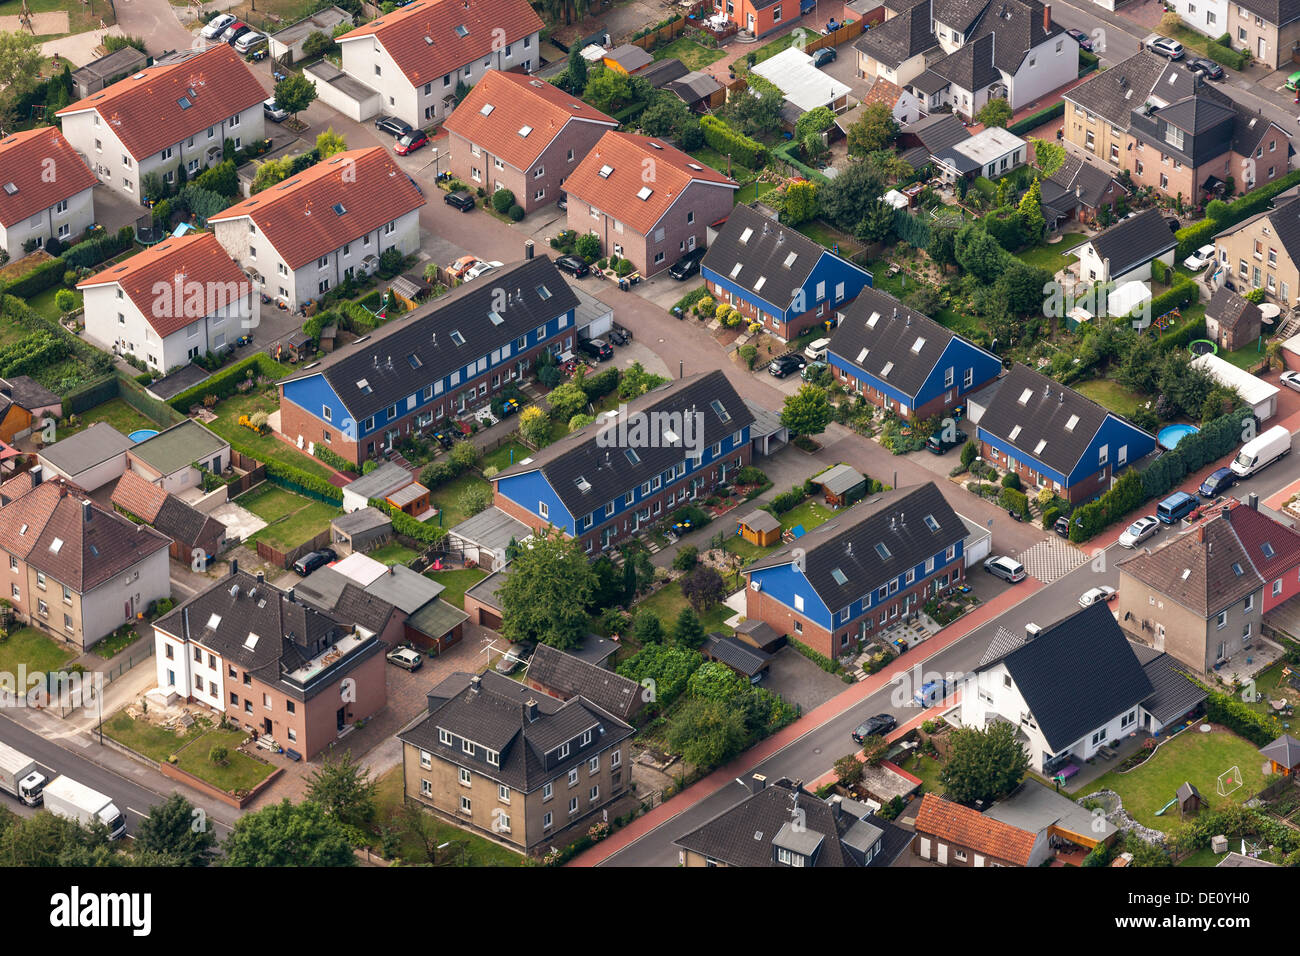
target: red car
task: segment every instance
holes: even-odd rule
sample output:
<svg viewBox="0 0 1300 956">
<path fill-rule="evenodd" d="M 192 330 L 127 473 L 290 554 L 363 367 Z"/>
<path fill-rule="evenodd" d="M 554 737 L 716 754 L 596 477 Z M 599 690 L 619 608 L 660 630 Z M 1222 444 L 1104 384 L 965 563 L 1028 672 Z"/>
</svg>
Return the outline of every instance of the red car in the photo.
<svg viewBox="0 0 1300 956">
<path fill-rule="evenodd" d="M 394 148 L 399 155 L 406 155 L 428 144 L 430 138 L 421 130 L 417 129 L 407 133 L 399 138 Z"/>
</svg>

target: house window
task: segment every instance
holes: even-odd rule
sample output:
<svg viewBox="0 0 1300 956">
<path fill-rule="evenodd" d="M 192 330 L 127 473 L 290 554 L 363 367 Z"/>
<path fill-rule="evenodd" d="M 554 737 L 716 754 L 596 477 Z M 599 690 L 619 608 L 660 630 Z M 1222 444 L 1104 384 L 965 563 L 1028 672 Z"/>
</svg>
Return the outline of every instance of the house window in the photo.
<svg viewBox="0 0 1300 956">
<path fill-rule="evenodd" d="M 572 787 L 577 785 L 578 782 L 579 772 L 577 768 L 571 768 L 568 773 L 568 786 Z"/>
<path fill-rule="evenodd" d="M 1217 614 L 1216 627 L 1220 630 L 1227 625 L 1228 613 L 1225 609 Z"/>
<path fill-rule="evenodd" d="M 432 755 L 425 751 L 420 751 L 420 766 L 424 769 L 429 769 L 431 766 Z"/>
<path fill-rule="evenodd" d="M 432 797 L 432 786 L 430 781 L 426 780 L 421 780 L 421 795 L 427 797 Z"/>
<path fill-rule="evenodd" d="M 461 796 L 460 801 L 460 810 L 467 814 L 472 812 L 472 802 L 470 798 L 466 796 Z"/>
<path fill-rule="evenodd" d="M 458 777 L 460 784 L 467 786 L 471 786 L 472 780 L 471 772 L 465 768 L 458 768 Z"/>
</svg>

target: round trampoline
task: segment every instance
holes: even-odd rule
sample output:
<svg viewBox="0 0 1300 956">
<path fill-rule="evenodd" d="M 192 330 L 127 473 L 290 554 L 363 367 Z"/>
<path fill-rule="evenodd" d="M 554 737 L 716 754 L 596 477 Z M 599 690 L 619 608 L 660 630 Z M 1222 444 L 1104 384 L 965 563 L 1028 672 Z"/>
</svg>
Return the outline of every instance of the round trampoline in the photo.
<svg viewBox="0 0 1300 956">
<path fill-rule="evenodd" d="M 1217 354 L 1218 348 L 1213 341 L 1205 339 L 1197 339 L 1189 343 L 1189 351 L 1194 357 L 1206 354 Z"/>
<path fill-rule="evenodd" d="M 1162 428 L 1158 434 L 1158 444 L 1167 450 L 1173 450 L 1182 439 L 1188 435 L 1200 432 L 1198 427 L 1188 424 L 1174 424 Z"/>
<path fill-rule="evenodd" d="M 158 430 L 148 429 L 140 429 L 130 433 L 128 437 L 132 442 L 137 443 L 142 442 L 159 434 Z"/>
</svg>

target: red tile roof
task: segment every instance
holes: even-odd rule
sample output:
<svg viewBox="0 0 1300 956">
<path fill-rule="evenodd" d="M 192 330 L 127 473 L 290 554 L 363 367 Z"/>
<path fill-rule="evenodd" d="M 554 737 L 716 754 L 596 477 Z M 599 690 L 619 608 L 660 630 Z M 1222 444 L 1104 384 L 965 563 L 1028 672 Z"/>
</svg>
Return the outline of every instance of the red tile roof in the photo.
<svg viewBox="0 0 1300 956">
<path fill-rule="evenodd" d="M 342 44 L 361 37 L 375 36 L 412 84 L 417 86 L 432 82 L 496 51 L 497 47 L 517 42 L 543 28 L 543 23 L 527 0 L 418 0 L 392 13 L 384 15 L 337 38 Z M 465 28 L 464 36 L 457 28 Z"/>
<path fill-rule="evenodd" d="M 209 224 L 250 216 L 291 269 L 296 269 L 424 205 L 420 191 L 381 146 L 342 152 L 209 218 Z"/>
<path fill-rule="evenodd" d="M 585 121 L 617 127 L 617 121 L 545 81 L 524 75 L 493 70 L 486 73 L 446 121 L 444 127 L 485 149 L 521 171 L 528 169 L 568 123 Z M 527 135 L 520 134 L 524 128 L 530 129 Z"/>
<path fill-rule="evenodd" d="M 567 179 L 564 188 L 570 198 L 597 208 L 644 235 L 649 233 L 688 186 L 696 181 L 738 188 L 738 184 L 721 173 L 695 160 L 687 154 L 655 138 L 611 131 L 604 135 Z"/>
<path fill-rule="evenodd" d="M 915 830 L 920 834 L 929 834 L 955 847 L 966 848 L 991 858 L 1022 866 L 1028 865 L 1036 839 L 1036 835 L 988 817 L 977 811 L 927 793 L 923 797 L 916 818 Z"/>
<path fill-rule="evenodd" d="M 1300 533 L 1255 509 L 1243 504 L 1237 504 L 1224 513 L 1254 566 L 1265 579 L 1275 579 L 1300 566 Z"/>
<path fill-rule="evenodd" d="M 120 286 L 160 337 L 164 338 L 227 305 L 252 293 L 249 280 L 210 232 L 170 238 L 78 283 L 78 289 L 115 284 Z M 160 293 L 159 282 L 166 286 L 166 294 Z M 194 293 L 201 290 L 201 301 Z"/>
<path fill-rule="evenodd" d="M 196 55 L 147 68 L 59 111 L 56 115 L 62 117 L 74 113 L 96 109 L 135 159 L 143 159 L 260 103 L 268 96 L 245 63 L 228 45 L 220 44 Z"/>
<path fill-rule="evenodd" d="M 41 127 L 31 130 L 18 132 L 0 140 L 0 180 L 5 186 L 0 192 L 0 225 L 10 227 L 96 184 L 98 179 L 56 127 Z"/>
<path fill-rule="evenodd" d="M 114 505 L 120 507 L 146 522 L 153 523 L 168 495 L 164 489 L 154 484 L 135 472 L 128 470 L 122 475 L 114 489 L 111 500 Z"/>
</svg>

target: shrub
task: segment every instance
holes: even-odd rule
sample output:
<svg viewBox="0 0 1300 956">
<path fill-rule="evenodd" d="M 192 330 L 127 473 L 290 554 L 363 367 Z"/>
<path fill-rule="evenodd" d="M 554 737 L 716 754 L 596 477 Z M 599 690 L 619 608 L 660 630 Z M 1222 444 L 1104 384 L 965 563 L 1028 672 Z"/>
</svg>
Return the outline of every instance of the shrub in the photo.
<svg viewBox="0 0 1300 956">
<path fill-rule="evenodd" d="M 290 370 L 276 362 L 263 352 L 255 354 L 232 365 L 171 399 L 168 403 L 176 411 L 187 413 L 190 407 L 201 402 L 208 395 L 212 395 L 219 401 L 236 393 L 238 384 L 258 376 L 277 381 L 288 374 Z"/>
<path fill-rule="evenodd" d="M 739 350 L 739 355 L 749 369 L 753 370 L 757 356 L 757 348 L 752 345 L 744 345 Z"/>
<path fill-rule="evenodd" d="M 675 570 L 684 571 L 691 571 L 698 563 L 698 548 L 693 545 L 687 545 L 679 549 L 672 562 L 672 566 Z"/>
<path fill-rule="evenodd" d="M 1222 693 L 1210 691 L 1206 703 L 1206 719 L 1211 722 L 1221 724 L 1258 746 L 1264 746 L 1279 737 L 1283 732 L 1280 722 L 1276 718 L 1258 713 L 1234 698 Z"/>
<path fill-rule="evenodd" d="M 999 496 L 999 504 L 1008 510 L 1024 516 L 1030 515 L 1027 496 L 1022 492 L 1009 487 L 1004 487 Z"/>
<path fill-rule="evenodd" d="M 516 204 L 509 207 L 508 214 L 510 219 L 515 222 L 521 221 L 525 215 L 524 209 L 520 205 Z"/>
<path fill-rule="evenodd" d="M 575 248 L 576 254 L 588 263 L 594 262 L 600 253 L 600 241 L 598 237 L 589 233 L 578 236 L 575 242 Z"/>
<path fill-rule="evenodd" d="M 498 213 L 505 214 L 512 206 L 516 205 L 515 197 L 512 191 L 505 189 L 498 189 L 493 194 L 491 200 L 493 207 Z"/>
<path fill-rule="evenodd" d="M 76 305 L 76 294 L 67 289 L 59 289 L 55 294 L 54 298 L 56 307 L 60 312 L 66 313 L 72 311 Z"/>
<path fill-rule="evenodd" d="M 1021 490 L 1021 482 L 1017 472 L 1008 472 L 1001 480 L 1001 486 L 1008 489 Z"/>
<path fill-rule="evenodd" d="M 752 169 L 758 168 L 767 162 L 767 149 L 760 143 L 736 131 L 724 121 L 713 115 L 703 115 L 700 120 L 700 128 L 709 147 L 722 154 L 730 154 L 735 162 Z"/>
</svg>

